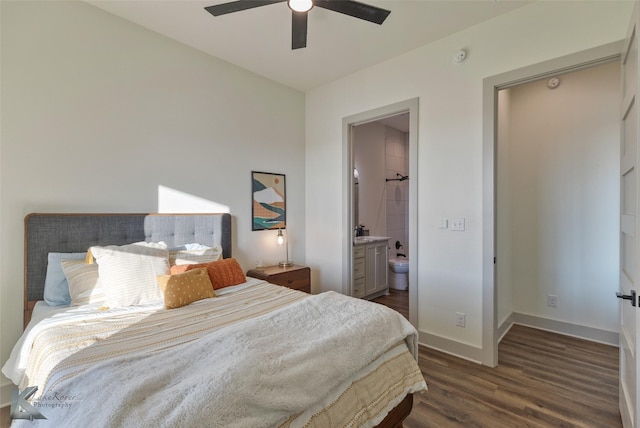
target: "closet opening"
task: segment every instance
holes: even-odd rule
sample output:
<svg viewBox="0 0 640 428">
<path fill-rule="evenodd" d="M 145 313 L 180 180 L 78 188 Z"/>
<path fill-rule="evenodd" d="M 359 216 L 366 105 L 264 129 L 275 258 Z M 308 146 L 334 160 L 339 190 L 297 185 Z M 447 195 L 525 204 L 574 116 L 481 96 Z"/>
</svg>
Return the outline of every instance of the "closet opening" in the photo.
<svg viewBox="0 0 640 428">
<path fill-rule="evenodd" d="M 617 289 L 618 250 L 619 180 L 617 173 L 620 128 L 615 116 L 619 108 L 619 44 L 613 43 L 484 79 L 483 112 L 483 343 L 482 363 L 489 366 L 498 365 L 498 342 L 513 323 L 521 324 L 607 343 L 616 335 L 617 302 L 607 297 Z"/>
</svg>

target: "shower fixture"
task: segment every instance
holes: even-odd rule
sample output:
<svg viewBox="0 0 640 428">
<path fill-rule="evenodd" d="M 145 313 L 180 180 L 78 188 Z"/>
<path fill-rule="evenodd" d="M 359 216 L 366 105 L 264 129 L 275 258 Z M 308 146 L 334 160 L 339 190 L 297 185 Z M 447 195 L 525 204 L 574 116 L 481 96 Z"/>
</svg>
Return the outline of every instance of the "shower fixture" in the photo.
<svg viewBox="0 0 640 428">
<path fill-rule="evenodd" d="M 409 176 L 407 175 L 402 175 L 399 173 L 396 174 L 397 178 L 390 179 L 388 178 L 387 177 L 386 182 L 393 181 L 404 181 L 409 179 Z"/>
</svg>

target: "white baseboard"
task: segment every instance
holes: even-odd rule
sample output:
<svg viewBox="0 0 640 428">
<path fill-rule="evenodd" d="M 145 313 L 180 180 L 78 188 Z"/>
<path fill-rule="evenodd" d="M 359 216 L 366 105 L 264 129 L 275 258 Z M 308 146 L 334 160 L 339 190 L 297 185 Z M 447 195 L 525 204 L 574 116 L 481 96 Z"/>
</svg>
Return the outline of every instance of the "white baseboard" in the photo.
<svg viewBox="0 0 640 428">
<path fill-rule="evenodd" d="M 419 344 L 432 349 L 480 364 L 482 360 L 482 350 L 481 348 L 466 344 L 428 333 L 423 331 L 419 331 Z"/>
<path fill-rule="evenodd" d="M 497 332 L 497 336 L 498 338 L 497 342 L 500 343 L 501 341 L 508 332 L 513 324 L 514 324 L 514 313 L 511 313 L 507 318 L 502 324 L 498 326 Z"/>
<path fill-rule="evenodd" d="M 498 336 L 500 340 L 508 331 L 512 324 L 517 324 L 574 337 L 613 346 L 619 346 L 619 333 L 586 326 L 579 325 L 561 321 L 520 313 L 513 312 L 498 329 Z"/>
</svg>

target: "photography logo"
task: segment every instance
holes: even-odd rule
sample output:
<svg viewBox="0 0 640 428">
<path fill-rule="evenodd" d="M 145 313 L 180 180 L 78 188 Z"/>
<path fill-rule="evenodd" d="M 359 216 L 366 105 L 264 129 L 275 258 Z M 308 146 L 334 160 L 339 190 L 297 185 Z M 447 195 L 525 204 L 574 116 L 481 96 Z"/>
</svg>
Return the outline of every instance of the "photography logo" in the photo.
<svg viewBox="0 0 640 428">
<path fill-rule="evenodd" d="M 32 404 L 26 401 L 34 395 L 38 388 L 37 386 L 26 387 L 23 391 L 14 390 L 12 395 L 11 410 L 10 415 L 12 419 L 28 419 L 32 421 L 35 419 L 46 419 Z"/>
</svg>

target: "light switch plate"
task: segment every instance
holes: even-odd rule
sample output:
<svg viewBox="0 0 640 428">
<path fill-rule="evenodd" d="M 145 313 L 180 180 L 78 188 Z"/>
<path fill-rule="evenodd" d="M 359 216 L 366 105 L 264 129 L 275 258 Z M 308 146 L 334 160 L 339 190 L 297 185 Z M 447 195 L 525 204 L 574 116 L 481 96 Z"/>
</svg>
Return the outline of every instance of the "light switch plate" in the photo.
<svg viewBox="0 0 640 428">
<path fill-rule="evenodd" d="M 464 231 L 465 229 L 465 219 L 463 218 L 452 218 L 450 221 L 450 230 L 455 231 Z"/>
<path fill-rule="evenodd" d="M 456 326 L 461 327 L 465 327 L 466 325 L 466 314 L 464 313 L 456 312 Z"/>
</svg>

